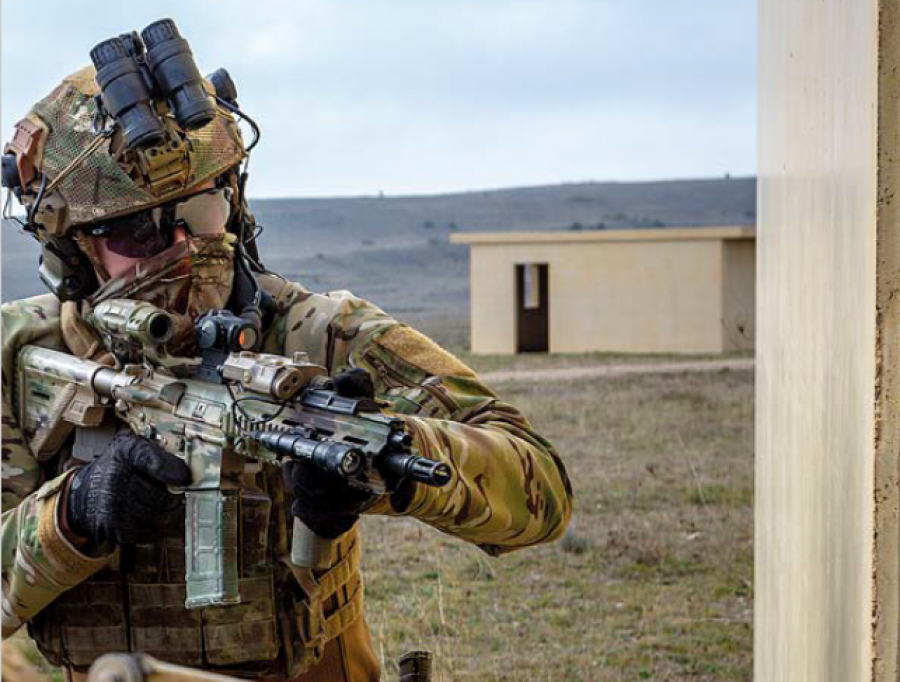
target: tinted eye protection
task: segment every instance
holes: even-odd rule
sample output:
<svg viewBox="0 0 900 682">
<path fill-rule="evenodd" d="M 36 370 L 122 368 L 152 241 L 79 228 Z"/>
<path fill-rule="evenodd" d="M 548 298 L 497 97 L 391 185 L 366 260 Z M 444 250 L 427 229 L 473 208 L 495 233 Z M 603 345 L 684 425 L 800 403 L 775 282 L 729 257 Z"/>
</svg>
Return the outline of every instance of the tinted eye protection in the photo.
<svg viewBox="0 0 900 682">
<path fill-rule="evenodd" d="M 170 204 L 163 208 L 150 209 L 106 222 L 86 230 L 88 235 L 107 238 L 106 245 L 109 251 L 130 258 L 149 258 L 172 245 L 173 227 L 183 225 L 193 236 L 199 236 L 223 233 L 230 214 L 230 191 L 221 189 L 214 189 L 194 195 L 184 200 Z"/>
<path fill-rule="evenodd" d="M 146 258 L 154 256 L 170 246 L 172 239 L 172 230 L 160 222 L 162 212 L 158 210 L 148 210 L 118 218 L 88 229 L 87 235 L 106 238 L 106 246 L 108 250 L 119 255 L 131 258 Z"/>
<path fill-rule="evenodd" d="M 192 196 L 175 204 L 173 220 L 175 224 L 184 224 L 192 235 L 199 236 L 219 234 L 224 232 L 231 212 L 231 188 L 212 189 Z"/>
</svg>

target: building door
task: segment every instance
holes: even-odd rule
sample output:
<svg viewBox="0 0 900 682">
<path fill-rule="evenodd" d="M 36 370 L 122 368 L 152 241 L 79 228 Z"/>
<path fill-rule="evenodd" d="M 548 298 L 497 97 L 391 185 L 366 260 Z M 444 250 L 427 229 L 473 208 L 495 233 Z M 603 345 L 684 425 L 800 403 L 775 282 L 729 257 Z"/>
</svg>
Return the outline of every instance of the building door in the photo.
<svg viewBox="0 0 900 682">
<path fill-rule="evenodd" d="M 544 263 L 516 264 L 516 314 L 517 352 L 522 353 L 530 352 L 545 353 L 549 351 L 549 302 L 548 265 Z"/>
</svg>

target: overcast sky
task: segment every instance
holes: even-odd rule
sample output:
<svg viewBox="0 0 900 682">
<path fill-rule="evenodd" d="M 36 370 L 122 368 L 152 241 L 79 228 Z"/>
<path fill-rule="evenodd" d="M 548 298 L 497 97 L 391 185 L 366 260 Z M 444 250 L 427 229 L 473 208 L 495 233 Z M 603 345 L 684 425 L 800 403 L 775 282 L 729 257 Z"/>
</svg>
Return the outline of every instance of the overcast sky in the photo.
<svg viewBox="0 0 900 682">
<path fill-rule="evenodd" d="M 166 16 L 173 17 L 192 46 L 203 74 L 224 65 L 237 83 L 242 107 L 263 126 L 263 139 L 251 162 L 252 197 L 422 193 L 591 180 L 658 179 L 755 174 L 756 24 L 755 0 L 232 0 L 123 1 L 3 0 L 0 91 L 3 141 L 10 137 L 15 121 L 66 74 L 89 62 L 88 52 L 99 41 Z"/>
</svg>

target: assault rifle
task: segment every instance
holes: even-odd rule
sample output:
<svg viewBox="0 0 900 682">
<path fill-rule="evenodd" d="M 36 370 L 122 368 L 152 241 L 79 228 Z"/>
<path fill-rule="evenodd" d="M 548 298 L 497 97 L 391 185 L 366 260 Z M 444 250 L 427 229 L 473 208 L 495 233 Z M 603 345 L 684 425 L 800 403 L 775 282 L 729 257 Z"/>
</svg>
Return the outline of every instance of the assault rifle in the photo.
<svg viewBox="0 0 900 682">
<path fill-rule="evenodd" d="M 55 453 L 75 427 L 97 427 L 111 410 L 137 434 L 152 440 L 187 463 L 193 473 L 193 484 L 184 490 L 186 510 L 185 516 L 187 608 L 240 603 L 237 555 L 241 477 L 248 461 L 277 464 L 289 458 L 308 461 L 321 470 L 346 479 L 351 486 L 383 494 L 389 483 L 407 478 L 429 486 L 443 486 L 452 478 L 448 465 L 417 456 L 401 419 L 384 414 L 374 399 L 339 396 L 325 370 L 299 353 L 290 358 L 245 350 L 258 344 L 254 327 L 228 311 L 212 311 L 196 321 L 200 360 L 174 358 L 166 354 L 166 344 L 173 336 L 174 320 L 169 314 L 145 302 L 114 300 L 96 306 L 92 321 L 107 345 L 125 365 L 120 370 L 49 349 L 26 345 L 18 357 L 17 396 L 20 423 L 37 457 Z M 330 557 L 330 541 L 316 535 L 295 517 L 291 554 L 294 564 L 324 569 Z"/>
</svg>

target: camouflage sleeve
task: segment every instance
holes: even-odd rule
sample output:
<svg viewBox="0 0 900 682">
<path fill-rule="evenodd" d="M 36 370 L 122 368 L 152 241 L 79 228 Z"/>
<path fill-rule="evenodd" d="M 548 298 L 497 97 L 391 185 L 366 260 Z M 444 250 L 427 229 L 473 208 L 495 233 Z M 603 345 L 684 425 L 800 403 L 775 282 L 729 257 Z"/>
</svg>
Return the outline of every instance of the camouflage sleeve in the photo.
<svg viewBox="0 0 900 682">
<path fill-rule="evenodd" d="M 549 541 L 562 535 L 571 514 L 572 490 L 562 460 L 548 441 L 539 435 L 518 409 L 498 398 L 466 365 L 423 335 L 393 319 L 373 305 L 342 291 L 322 296 L 299 291 L 289 313 L 280 320 L 285 353 L 306 349 L 314 360 L 334 372 L 351 365 L 365 368 L 374 379 L 379 397 L 390 403 L 393 412 L 405 417 L 421 454 L 450 464 L 454 474 L 452 482 L 440 489 L 417 485 L 410 496 L 399 495 L 376 506 L 374 513 L 408 514 L 496 554 Z"/>
<path fill-rule="evenodd" d="M 59 326 L 59 304 L 54 297 L 47 295 L 3 304 L 2 310 L 2 509 L 8 509 L 18 504 L 39 487 L 42 477 L 40 466 L 31 453 L 15 416 L 13 401 L 15 393 L 15 365 L 18 353 L 25 345 L 33 344 L 55 348 L 63 347 Z"/>
<path fill-rule="evenodd" d="M 64 591 L 76 585 L 105 564 L 106 559 L 95 559 L 81 554 L 63 537 L 57 522 L 60 490 L 68 475 L 52 479 L 40 487 L 44 476 L 40 464 L 33 456 L 15 417 L 14 407 L 16 359 L 20 349 L 26 345 L 34 344 L 57 349 L 65 348 L 59 330 L 59 303 L 51 296 L 43 296 L 2 305 L 2 532 L 2 635 L 5 639 Z"/>
<path fill-rule="evenodd" d="M 5 372 L 3 376 L 2 408 L 2 509 L 8 509 L 17 505 L 40 485 L 42 476 L 38 462 L 32 457 L 11 407 L 10 396 Z"/>
<path fill-rule="evenodd" d="M 66 540 L 59 527 L 59 515 L 60 493 L 73 470 L 48 482 L 37 491 L 27 497 L 16 508 L 4 510 L 2 517 L 2 638 L 7 638 L 61 594 L 75 586 L 107 564 L 109 556 L 93 558 L 82 554 Z"/>
</svg>

